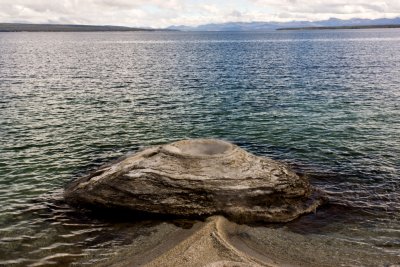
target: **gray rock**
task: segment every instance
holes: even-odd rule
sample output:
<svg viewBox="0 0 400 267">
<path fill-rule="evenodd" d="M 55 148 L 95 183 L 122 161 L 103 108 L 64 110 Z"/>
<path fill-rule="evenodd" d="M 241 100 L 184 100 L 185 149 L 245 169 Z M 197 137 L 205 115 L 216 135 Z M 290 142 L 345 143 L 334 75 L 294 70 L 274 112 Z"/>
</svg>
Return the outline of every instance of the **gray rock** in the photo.
<svg viewBox="0 0 400 267">
<path fill-rule="evenodd" d="M 108 208 L 127 208 L 135 211 L 182 216 L 207 216 L 215 214 L 221 214 L 233 220 L 241 222 L 263 221 L 270 222 L 286 222 L 294 219 L 302 214 L 312 212 L 325 201 L 325 197 L 319 192 L 312 188 L 306 178 L 299 176 L 283 164 L 268 158 L 255 156 L 235 145 L 224 141 L 211 139 L 196 139 L 192 140 L 184 140 L 160 146 L 151 147 L 135 154 L 113 165 L 102 168 L 93 174 L 79 179 L 70 185 L 65 192 L 65 197 L 68 202 L 79 205 L 85 205 Z"/>
</svg>

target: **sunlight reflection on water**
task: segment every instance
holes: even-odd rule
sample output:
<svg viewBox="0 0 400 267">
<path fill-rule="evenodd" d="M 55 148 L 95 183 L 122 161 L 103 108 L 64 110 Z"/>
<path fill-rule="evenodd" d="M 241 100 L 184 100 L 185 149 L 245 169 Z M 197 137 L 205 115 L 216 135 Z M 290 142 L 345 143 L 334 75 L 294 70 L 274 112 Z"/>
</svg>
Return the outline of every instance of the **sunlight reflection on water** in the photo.
<svg viewBox="0 0 400 267">
<path fill-rule="evenodd" d="M 335 208 L 321 212 L 320 218 L 306 217 L 301 220 L 308 229 L 293 223 L 292 230 L 304 233 L 320 228 L 318 234 L 367 243 L 389 253 L 396 253 L 400 248 L 398 239 L 400 203 L 399 185 L 400 123 L 400 30 L 364 30 L 360 31 L 342 31 L 240 33 L 0 33 L 0 201 L 0 264 L 25 265 L 38 262 L 61 265 L 77 261 L 93 263 L 116 253 L 117 247 L 138 242 L 174 230 L 175 226 L 158 222 L 112 223 L 75 214 L 70 208 L 58 202 L 63 186 L 74 178 L 104 163 L 145 146 L 173 141 L 184 138 L 213 137 L 229 140 L 257 154 L 288 162 L 298 171 L 309 176 L 312 183 L 328 193 Z M 348 211 L 348 216 L 337 216 Z"/>
</svg>

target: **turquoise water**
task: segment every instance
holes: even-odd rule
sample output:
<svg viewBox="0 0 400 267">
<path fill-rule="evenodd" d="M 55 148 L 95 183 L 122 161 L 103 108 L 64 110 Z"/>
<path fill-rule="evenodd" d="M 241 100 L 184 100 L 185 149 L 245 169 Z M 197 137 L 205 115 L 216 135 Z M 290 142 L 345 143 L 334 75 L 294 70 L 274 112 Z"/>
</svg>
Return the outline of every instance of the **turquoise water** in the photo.
<svg viewBox="0 0 400 267">
<path fill-rule="evenodd" d="M 300 173 L 308 175 L 312 183 L 328 193 L 332 204 L 322 210 L 320 216 L 308 216 L 291 226 L 293 230 L 304 234 L 315 233 L 369 244 L 380 252 L 400 255 L 400 29 L 370 30 L 239 33 L 219 32 L 211 33 L 169 32 L 147 33 L 0 33 L 0 265 L 54 264 L 60 266 L 72 263 L 89 264 L 109 258 L 117 248 L 157 231 L 157 221 L 113 222 L 80 214 L 63 203 L 60 195 L 66 183 L 102 164 L 145 146 L 173 141 L 184 138 L 213 137 L 231 141 L 254 153 L 287 162 Z"/>
</svg>

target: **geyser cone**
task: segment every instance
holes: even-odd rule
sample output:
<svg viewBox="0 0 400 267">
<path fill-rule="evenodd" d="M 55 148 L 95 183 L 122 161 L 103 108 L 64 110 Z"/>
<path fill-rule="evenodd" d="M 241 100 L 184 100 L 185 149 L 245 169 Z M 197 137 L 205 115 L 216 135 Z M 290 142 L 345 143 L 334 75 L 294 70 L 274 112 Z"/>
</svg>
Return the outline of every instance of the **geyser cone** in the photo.
<svg viewBox="0 0 400 267">
<path fill-rule="evenodd" d="M 67 201 L 74 204 L 110 208 L 125 208 L 137 211 L 143 212 L 181 216 L 207 216 L 215 214 L 221 214 L 240 222 L 262 221 L 273 222 L 284 222 L 289 221 L 305 213 L 311 212 L 324 202 L 324 198 L 316 193 L 305 178 L 299 176 L 283 164 L 268 158 L 255 156 L 235 145 L 224 141 L 211 139 L 193 139 L 180 141 L 160 146 L 152 147 L 137 153 L 113 165 L 101 169 L 89 176 L 83 177 L 77 180 L 66 189 L 65 196 Z"/>
</svg>

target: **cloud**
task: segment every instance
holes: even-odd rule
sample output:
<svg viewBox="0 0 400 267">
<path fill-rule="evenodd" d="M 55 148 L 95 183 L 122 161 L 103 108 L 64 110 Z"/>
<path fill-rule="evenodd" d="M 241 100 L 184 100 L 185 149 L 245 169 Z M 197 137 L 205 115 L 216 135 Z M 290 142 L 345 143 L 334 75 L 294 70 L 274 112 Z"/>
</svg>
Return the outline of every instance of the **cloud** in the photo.
<svg viewBox="0 0 400 267">
<path fill-rule="evenodd" d="M 165 27 L 171 25 L 193 25 L 234 21 L 277 21 L 302 20 L 314 20 L 327 19 L 333 17 L 344 19 L 355 18 L 375 18 L 400 16 L 400 0 L 332 0 L 328 1 L 318 0 L 226 0 L 219 1 L 208 0 L 83 0 L 0 0 L 0 22 L 63 23 L 84 24 Z"/>
<path fill-rule="evenodd" d="M 327 18 L 334 17 L 343 19 L 356 18 L 367 18 L 374 19 L 372 18 L 392 17 L 399 16 L 400 12 L 400 1 L 396 0 L 372 0 L 368 1 L 364 0 L 332 0 L 328 1 L 318 0 L 283 0 L 279 1 L 269 0 L 250 0 L 255 5 L 261 8 L 266 7 L 272 8 L 278 16 L 287 18 L 294 17 L 302 17 L 308 20 L 329 19 Z"/>
</svg>

